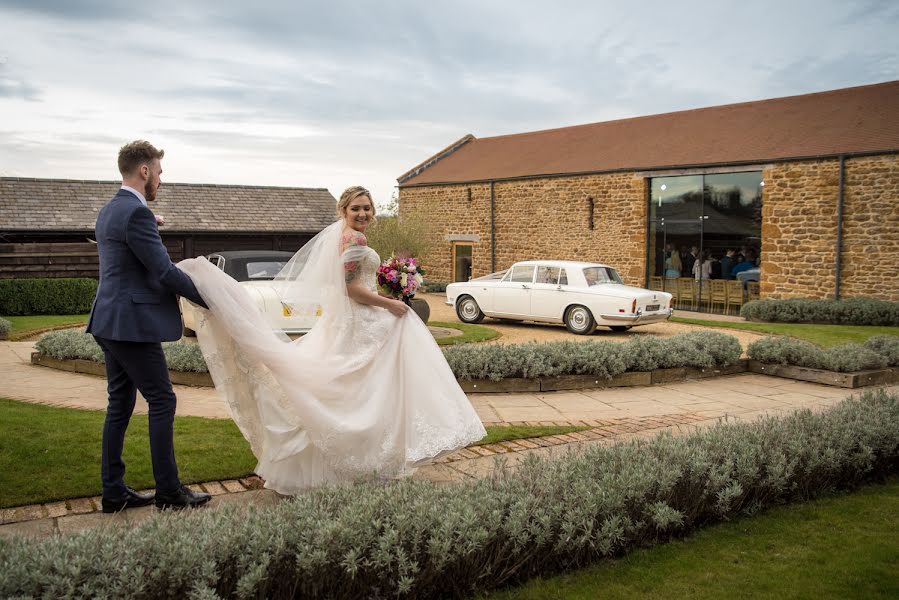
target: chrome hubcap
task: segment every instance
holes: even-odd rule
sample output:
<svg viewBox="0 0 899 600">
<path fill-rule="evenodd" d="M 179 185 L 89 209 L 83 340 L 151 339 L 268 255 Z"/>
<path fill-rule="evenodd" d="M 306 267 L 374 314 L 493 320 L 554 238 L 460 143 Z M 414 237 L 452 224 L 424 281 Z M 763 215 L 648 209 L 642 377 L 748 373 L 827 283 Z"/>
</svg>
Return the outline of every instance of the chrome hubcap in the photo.
<svg viewBox="0 0 899 600">
<path fill-rule="evenodd" d="M 478 313 L 478 308 L 475 302 L 470 299 L 465 299 L 460 308 L 461 313 L 465 319 L 473 319 L 477 317 Z"/>
<path fill-rule="evenodd" d="M 585 330 L 588 324 L 589 318 L 586 310 L 582 308 L 575 308 L 570 311 L 569 316 L 569 322 L 571 327 L 579 331 Z"/>
</svg>

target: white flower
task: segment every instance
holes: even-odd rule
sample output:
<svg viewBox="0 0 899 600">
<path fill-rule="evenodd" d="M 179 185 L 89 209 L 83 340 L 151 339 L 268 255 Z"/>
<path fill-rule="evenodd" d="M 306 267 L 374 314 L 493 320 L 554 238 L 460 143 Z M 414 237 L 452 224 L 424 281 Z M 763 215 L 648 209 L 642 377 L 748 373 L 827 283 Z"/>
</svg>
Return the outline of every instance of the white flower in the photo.
<svg viewBox="0 0 899 600">
<path fill-rule="evenodd" d="M 405 273 L 403 273 L 400 278 L 400 282 L 401 286 L 405 287 L 407 283 L 408 279 L 408 275 Z"/>
</svg>

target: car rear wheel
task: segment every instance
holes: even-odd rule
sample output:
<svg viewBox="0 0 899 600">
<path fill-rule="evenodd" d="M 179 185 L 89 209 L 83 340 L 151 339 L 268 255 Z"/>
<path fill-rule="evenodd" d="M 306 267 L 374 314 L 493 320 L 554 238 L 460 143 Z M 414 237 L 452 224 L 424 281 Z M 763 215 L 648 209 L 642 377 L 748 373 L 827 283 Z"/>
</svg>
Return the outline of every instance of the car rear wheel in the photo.
<svg viewBox="0 0 899 600">
<path fill-rule="evenodd" d="M 456 314 L 461 322 L 473 324 L 480 323 L 484 318 L 484 314 L 480 309 L 476 301 L 470 296 L 464 296 L 456 300 Z"/>
<path fill-rule="evenodd" d="M 629 330 L 633 327 L 631 326 L 609 326 L 609 329 L 613 331 L 614 332 L 624 332 Z"/>
<path fill-rule="evenodd" d="M 569 332 L 579 335 L 587 335 L 593 332 L 595 328 L 595 321 L 590 310 L 583 306 L 579 305 L 575 305 L 568 308 L 565 314 L 564 322 Z"/>
</svg>

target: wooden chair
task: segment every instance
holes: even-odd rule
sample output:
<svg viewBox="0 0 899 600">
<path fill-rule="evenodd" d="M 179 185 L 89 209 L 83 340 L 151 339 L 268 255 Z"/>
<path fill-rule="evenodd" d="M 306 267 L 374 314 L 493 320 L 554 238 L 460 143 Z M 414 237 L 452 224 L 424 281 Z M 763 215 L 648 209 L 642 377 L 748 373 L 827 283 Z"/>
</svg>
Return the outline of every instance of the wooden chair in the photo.
<svg viewBox="0 0 899 600">
<path fill-rule="evenodd" d="M 677 307 L 679 302 L 679 296 L 677 286 L 677 280 L 673 278 L 663 278 L 663 291 L 670 293 L 672 296 L 672 307 Z"/>
<path fill-rule="evenodd" d="M 716 306 L 720 304 L 722 313 L 727 312 L 727 292 L 726 281 L 721 279 L 714 279 L 705 281 L 708 288 L 708 292 L 710 300 L 710 310 L 714 312 Z"/>
<path fill-rule="evenodd" d="M 651 276 L 649 279 L 649 289 L 657 291 L 664 291 L 663 282 L 663 278 L 660 276 Z"/>
<path fill-rule="evenodd" d="M 735 314 L 739 314 L 740 309 L 744 301 L 744 292 L 742 282 L 739 280 L 726 280 L 726 294 L 727 312 L 729 312 L 731 307 L 735 307 Z"/>
<path fill-rule="evenodd" d="M 709 306 L 709 280 L 699 280 L 693 279 L 694 293 L 697 306 L 700 311 L 702 311 L 704 306 Z"/>
<path fill-rule="evenodd" d="M 747 301 L 760 300 L 760 283 L 757 281 L 750 281 L 746 283 L 747 295 Z"/>
<path fill-rule="evenodd" d="M 677 294 L 679 302 L 679 306 L 682 307 L 686 304 L 689 304 L 691 310 L 696 308 L 696 293 L 695 280 L 692 278 L 677 278 Z"/>
</svg>

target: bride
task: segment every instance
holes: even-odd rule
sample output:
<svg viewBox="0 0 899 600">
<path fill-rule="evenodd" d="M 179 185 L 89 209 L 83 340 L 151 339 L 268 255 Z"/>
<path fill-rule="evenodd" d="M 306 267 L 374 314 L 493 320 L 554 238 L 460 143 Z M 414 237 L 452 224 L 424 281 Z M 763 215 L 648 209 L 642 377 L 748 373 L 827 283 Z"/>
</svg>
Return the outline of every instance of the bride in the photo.
<svg viewBox="0 0 899 600">
<path fill-rule="evenodd" d="M 234 419 L 259 461 L 256 470 L 270 488 L 287 495 L 326 482 L 350 481 L 362 476 L 396 477 L 410 475 L 416 466 L 480 439 L 487 434 L 426 326 L 403 302 L 378 295 L 374 278 L 381 259 L 366 243 L 364 233 L 376 213 L 369 191 L 357 186 L 346 189 L 337 205 L 339 220 L 319 233 L 293 257 L 277 277 L 284 302 L 304 314 L 322 313 L 309 333 L 294 341 L 273 331 L 250 296 L 239 284 L 203 258 L 183 260 L 178 266 L 190 275 L 210 310 L 198 309 L 197 337 L 216 388 L 228 403 Z"/>
</svg>

